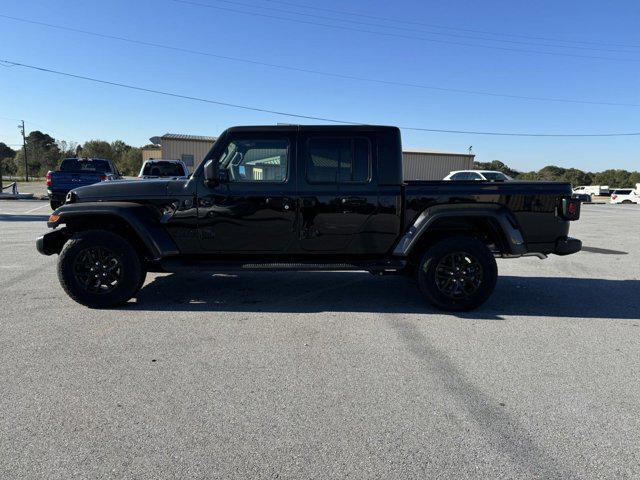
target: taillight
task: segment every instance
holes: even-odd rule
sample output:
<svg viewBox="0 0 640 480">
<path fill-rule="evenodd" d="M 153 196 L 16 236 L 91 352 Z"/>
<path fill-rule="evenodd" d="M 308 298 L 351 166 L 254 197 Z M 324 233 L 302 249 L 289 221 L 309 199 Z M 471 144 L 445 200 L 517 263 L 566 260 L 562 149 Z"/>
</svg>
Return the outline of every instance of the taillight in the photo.
<svg viewBox="0 0 640 480">
<path fill-rule="evenodd" d="M 50 171 L 48 171 L 45 178 L 46 180 L 46 185 L 47 187 L 51 187 L 52 185 L 52 172 Z"/>
<path fill-rule="evenodd" d="M 615 200 L 617 197 L 616 193 L 615 195 L 614 193 L 611 197 L 612 200 Z"/>
<path fill-rule="evenodd" d="M 580 207 L 581 203 L 579 199 L 568 197 L 562 198 L 560 212 L 561 217 L 567 220 L 575 220 L 579 219 L 580 213 Z"/>
<path fill-rule="evenodd" d="M 101 181 L 105 181 L 107 180 L 107 176 L 105 175 L 101 175 L 100 180 Z"/>
</svg>

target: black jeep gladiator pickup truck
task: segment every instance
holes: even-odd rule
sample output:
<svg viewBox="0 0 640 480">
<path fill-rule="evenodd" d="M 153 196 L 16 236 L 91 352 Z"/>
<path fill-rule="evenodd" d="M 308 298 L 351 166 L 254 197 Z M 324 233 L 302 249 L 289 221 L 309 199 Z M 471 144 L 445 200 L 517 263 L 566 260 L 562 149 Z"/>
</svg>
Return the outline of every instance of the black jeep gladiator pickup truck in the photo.
<svg viewBox="0 0 640 480">
<path fill-rule="evenodd" d="M 570 220 L 579 219 L 580 207 L 569 184 L 548 182 L 403 181 L 400 131 L 394 127 L 372 126 L 293 126 L 231 127 L 221 135 L 200 165 L 188 179 L 108 182 L 74 189 L 49 219 L 47 226 L 55 230 L 37 239 L 37 249 L 44 255 L 59 254 L 58 275 L 63 288 L 77 302 L 92 307 L 112 307 L 126 302 L 142 287 L 147 271 L 174 272 L 185 270 L 366 270 L 372 273 L 416 275 L 420 291 L 433 306 L 456 312 L 476 308 L 490 296 L 498 278 L 495 257 L 566 255 L 581 250 L 581 241 L 568 237 Z"/>
</svg>

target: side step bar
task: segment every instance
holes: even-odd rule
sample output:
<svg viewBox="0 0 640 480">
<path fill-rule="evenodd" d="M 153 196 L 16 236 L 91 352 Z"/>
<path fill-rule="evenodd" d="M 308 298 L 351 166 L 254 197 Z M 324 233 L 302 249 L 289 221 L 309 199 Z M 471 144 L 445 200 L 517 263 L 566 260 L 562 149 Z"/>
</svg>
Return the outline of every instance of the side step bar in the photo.
<svg viewBox="0 0 640 480">
<path fill-rule="evenodd" d="M 215 272 L 230 271 L 267 271 L 271 272 L 296 271 L 367 271 L 373 274 L 379 275 L 394 274 L 406 267 L 406 261 L 396 259 L 378 262 L 332 263 L 310 262 L 242 262 L 198 260 L 166 259 L 159 263 L 163 271 L 173 273 L 195 271 Z"/>
</svg>

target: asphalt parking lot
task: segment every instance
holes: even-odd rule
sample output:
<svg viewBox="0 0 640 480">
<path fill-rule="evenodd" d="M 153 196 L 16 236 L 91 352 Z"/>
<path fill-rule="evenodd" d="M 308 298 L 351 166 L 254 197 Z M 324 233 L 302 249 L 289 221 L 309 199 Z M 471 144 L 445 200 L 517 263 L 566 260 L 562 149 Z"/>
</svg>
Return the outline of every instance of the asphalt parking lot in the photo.
<svg viewBox="0 0 640 480">
<path fill-rule="evenodd" d="M 640 206 L 586 205 L 572 232 L 587 248 L 574 256 L 499 260 L 500 278 L 492 299 L 478 311 L 460 315 L 443 314 L 430 308 L 406 279 L 355 272 L 282 274 L 270 273 L 166 275 L 150 274 L 137 299 L 119 310 L 97 311 L 77 305 L 63 293 L 55 275 L 56 258 L 37 255 L 34 244 L 50 211 L 45 201 L 0 201 L 0 478 L 56 479 L 85 478 L 545 478 L 640 478 Z"/>
</svg>

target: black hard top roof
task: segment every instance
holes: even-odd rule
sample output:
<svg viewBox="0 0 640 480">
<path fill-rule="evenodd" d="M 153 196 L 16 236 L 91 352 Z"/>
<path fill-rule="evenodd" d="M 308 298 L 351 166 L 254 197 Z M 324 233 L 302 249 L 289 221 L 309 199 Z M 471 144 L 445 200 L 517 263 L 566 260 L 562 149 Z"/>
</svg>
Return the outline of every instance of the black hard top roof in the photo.
<svg viewBox="0 0 640 480">
<path fill-rule="evenodd" d="M 290 132 L 298 131 L 305 132 L 345 132 L 349 131 L 356 132 L 386 132 L 397 131 L 399 128 L 392 126 L 368 125 L 305 125 L 288 124 L 284 125 L 243 126 L 235 126 L 229 128 L 225 131 L 229 133 L 248 132 L 281 131 Z"/>
</svg>

